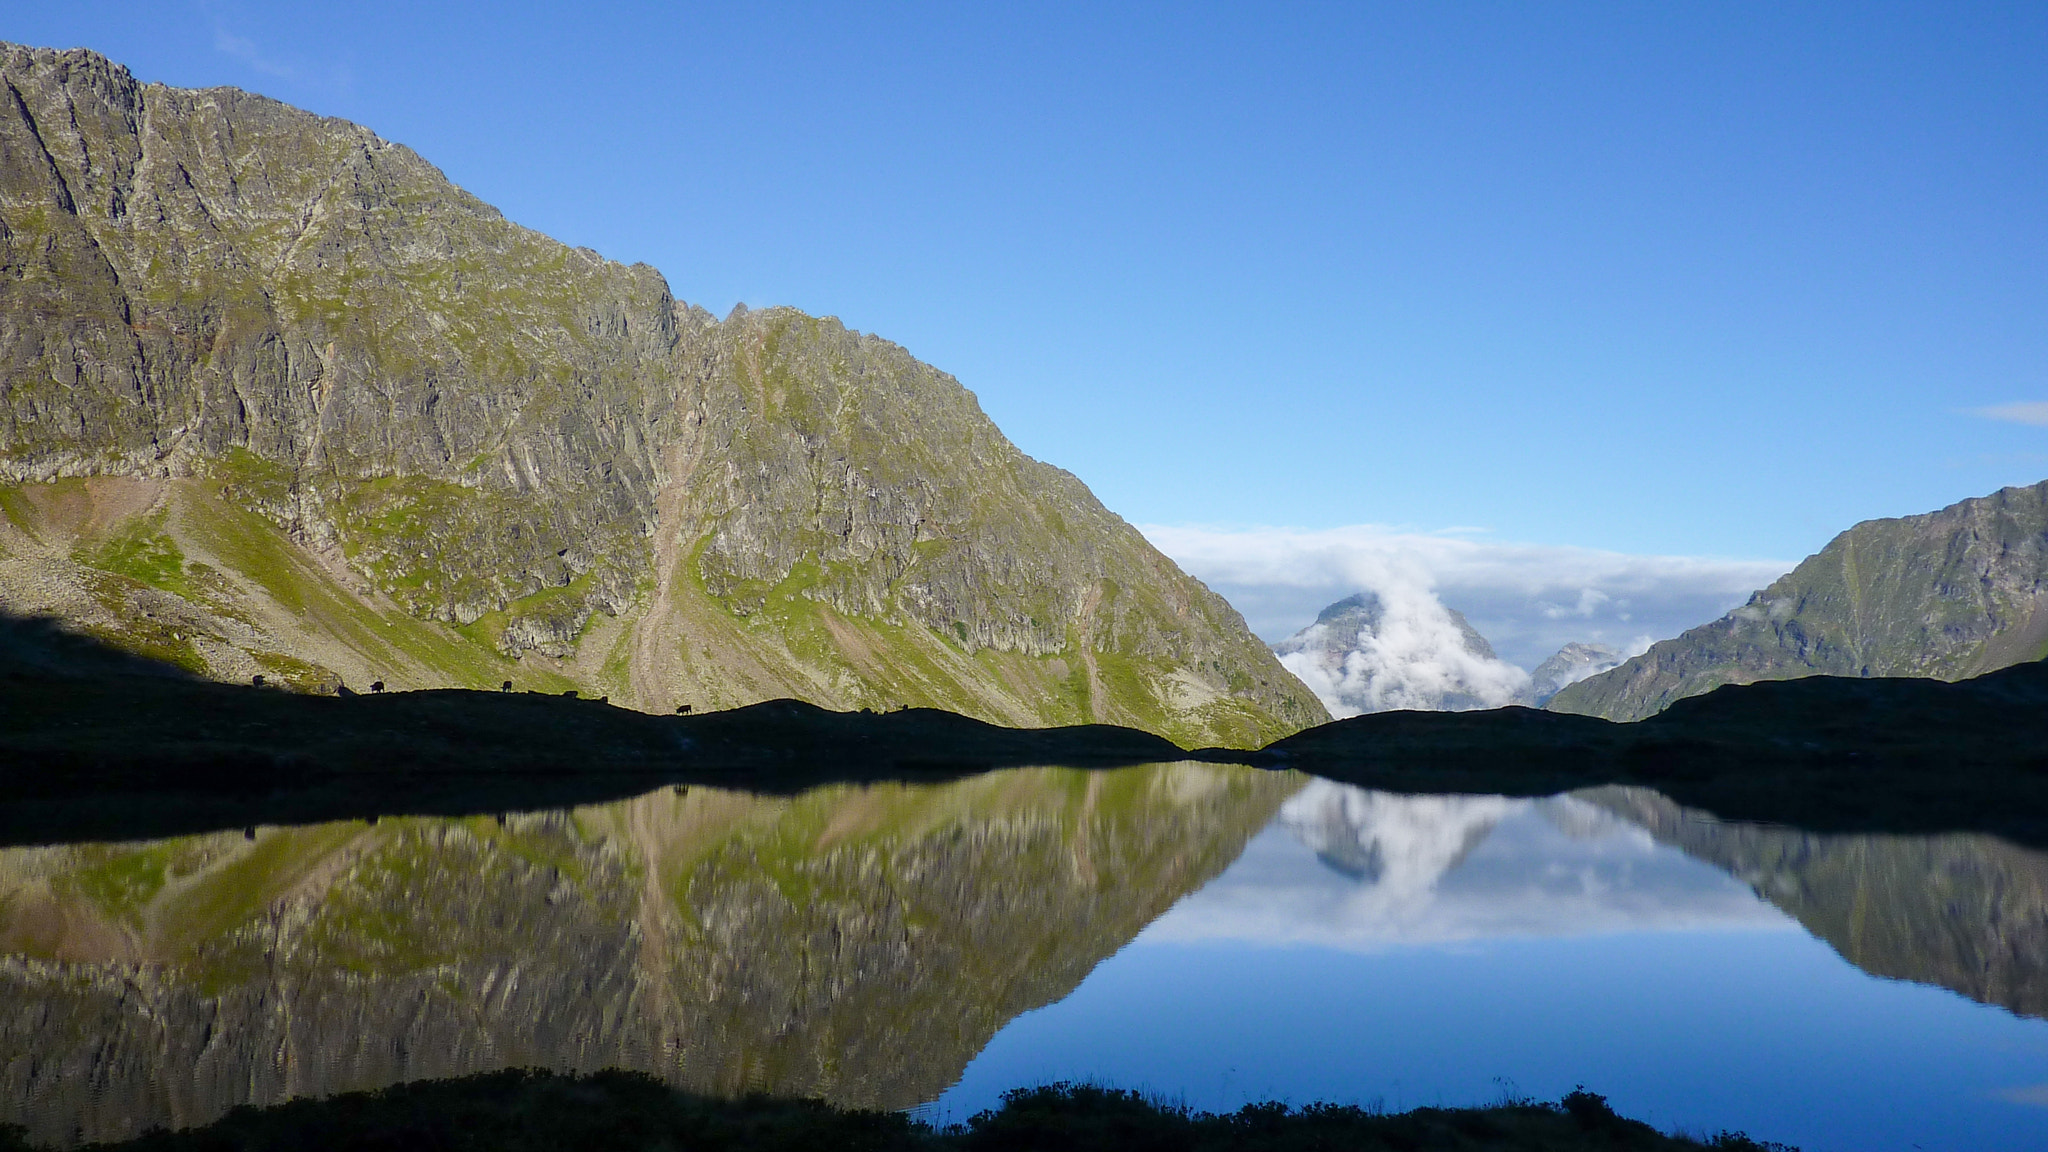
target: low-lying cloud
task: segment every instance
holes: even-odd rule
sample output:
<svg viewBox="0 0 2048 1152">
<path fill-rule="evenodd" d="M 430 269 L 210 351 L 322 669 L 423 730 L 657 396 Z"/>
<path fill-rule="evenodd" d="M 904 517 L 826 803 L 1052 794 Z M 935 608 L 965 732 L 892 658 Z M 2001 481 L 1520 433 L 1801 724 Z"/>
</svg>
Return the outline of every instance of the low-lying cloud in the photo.
<svg viewBox="0 0 2048 1152">
<path fill-rule="evenodd" d="M 1262 639 L 1279 641 L 1312 623 L 1320 609 L 1350 594 L 1369 590 L 1387 599 L 1425 597 L 1461 612 L 1506 661 L 1529 670 L 1570 641 L 1594 642 L 1630 652 L 1716 618 L 1793 567 L 1789 561 L 1628 554 L 1562 546 L 1506 543 L 1476 538 L 1469 532 L 1424 533 L 1369 525 L 1320 530 L 1143 525 L 1139 528 L 1153 544 L 1232 603 Z"/>
</svg>

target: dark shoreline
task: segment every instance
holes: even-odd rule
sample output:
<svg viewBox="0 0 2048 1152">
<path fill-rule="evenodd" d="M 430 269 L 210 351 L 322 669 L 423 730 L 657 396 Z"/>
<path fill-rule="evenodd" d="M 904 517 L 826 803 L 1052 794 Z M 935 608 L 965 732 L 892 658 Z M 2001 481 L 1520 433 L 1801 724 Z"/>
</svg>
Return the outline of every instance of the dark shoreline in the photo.
<svg viewBox="0 0 2048 1152">
<path fill-rule="evenodd" d="M 1152 734 L 1105 725 L 1012 730 L 934 709 L 840 713 L 789 700 L 691 716 L 654 716 L 583 698 L 449 689 L 337 698 L 152 675 L 0 675 L 0 844 L 136 839 L 271 824 L 388 816 L 496 813 L 609 801 L 668 785 L 705 785 L 784 794 L 828 784 L 944 780 L 997 768 L 1044 764 L 1091 768 L 1189 759 L 1295 770 L 1347 783 L 1401 792 L 1541 795 L 1611 784 L 1643 786 L 1726 819 L 1786 824 L 1816 831 L 1904 833 L 1985 832 L 2031 847 L 2048 847 L 2048 664 L 2025 664 L 1955 684 L 1929 680 L 1815 678 L 1723 688 L 1631 725 L 1521 708 L 1459 713 L 1387 712 L 1322 725 L 1257 750 L 1183 748 Z"/>
</svg>

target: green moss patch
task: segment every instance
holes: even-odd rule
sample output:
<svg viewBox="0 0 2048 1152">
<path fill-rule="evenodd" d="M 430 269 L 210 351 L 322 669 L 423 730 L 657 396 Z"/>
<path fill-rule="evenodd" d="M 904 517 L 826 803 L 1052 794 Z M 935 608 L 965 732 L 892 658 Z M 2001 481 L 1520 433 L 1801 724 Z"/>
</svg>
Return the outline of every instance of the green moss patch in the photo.
<svg viewBox="0 0 2048 1152">
<path fill-rule="evenodd" d="M 174 540 L 161 532 L 162 518 L 157 517 L 141 523 L 91 549 L 82 549 L 75 558 L 91 567 L 130 578 L 138 582 L 191 599 L 196 598 L 196 591 L 186 577 L 186 559 Z"/>
</svg>

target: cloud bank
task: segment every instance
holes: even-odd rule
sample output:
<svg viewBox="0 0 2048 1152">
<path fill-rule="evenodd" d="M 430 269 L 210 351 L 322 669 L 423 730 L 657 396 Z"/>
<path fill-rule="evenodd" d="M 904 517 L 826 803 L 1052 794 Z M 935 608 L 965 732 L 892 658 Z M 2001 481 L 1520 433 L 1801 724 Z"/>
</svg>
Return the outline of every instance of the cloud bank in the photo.
<svg viewBox="0 0 2048 1152">
<path fill-rule="evenodd" d="M 2020 402 L 1968 410 L 1971 414 L 1995 420 L 2041 426 L 2048 426 L 2048 402 Z"/>
<path fill-rule="evenodd" d="M 1789 561 L 1625 554 L 1577 547 L 1491 542 L 1469 531 L 1424 533 L 1369 524 L 1322 530 L 1140 525 L 1140 530 L 1155 546 L 1231 602 L 1259 636 L 1275 642 L 1309 625 L 1322 608 L 1352 593 L 1370 590 L 1391 603 L 1439 602 L 1463 613 L 1503 659 L 1528 670 L 1571 641 L 1597 642 L 1630 652 L 1716 618 L 1794 566 Z"/>
</svg>

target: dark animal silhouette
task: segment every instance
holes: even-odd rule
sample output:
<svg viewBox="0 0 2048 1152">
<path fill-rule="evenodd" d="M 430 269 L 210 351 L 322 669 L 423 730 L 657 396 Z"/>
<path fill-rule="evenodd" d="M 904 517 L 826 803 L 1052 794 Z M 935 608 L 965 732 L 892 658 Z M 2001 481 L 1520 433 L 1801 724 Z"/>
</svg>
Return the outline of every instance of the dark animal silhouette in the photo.
<svg viewBox="0 0 2048 1152">
<path fill-rule="evenodd" d="M 373 682 L 370 686 L 371 693 L 380 693 L 384 691 L 385 686 L 383 681 L 379 680 Z"/>
</svg>

